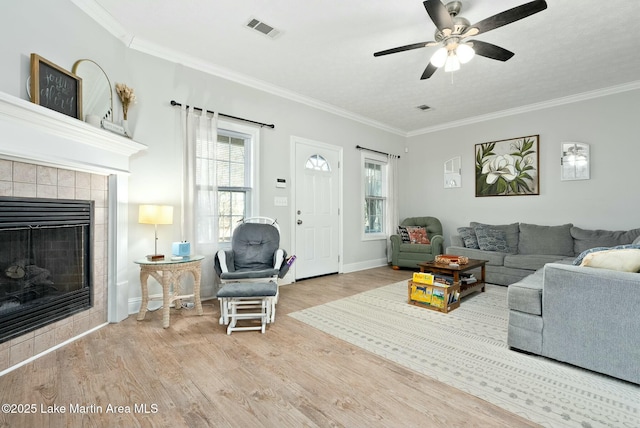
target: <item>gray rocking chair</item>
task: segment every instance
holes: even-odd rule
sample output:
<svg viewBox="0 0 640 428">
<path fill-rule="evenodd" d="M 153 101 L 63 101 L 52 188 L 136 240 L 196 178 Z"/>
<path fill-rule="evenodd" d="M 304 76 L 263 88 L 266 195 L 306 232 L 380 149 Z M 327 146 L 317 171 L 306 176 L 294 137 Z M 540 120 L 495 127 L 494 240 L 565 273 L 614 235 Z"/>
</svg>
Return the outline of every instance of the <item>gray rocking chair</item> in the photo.
<svg viewBox="0 0 640 428">
<path fill-rule="evenodd" d="M 280 248 L 280 238 L 279 227 L 273 219 L 262 217 L 247 218 L 234 229 L 232 237 L 232 249 L 217 251 L 214 261 L 215 270 L 223 285 L 217 295 L 221 310 L 220 324 L 229 325 L 228 334 L 235 330 L 253 330 L 260 329 L 264 332 L 265 324 L 275 321 L 275 308 L 279 295 L 277 283 L 279 278 L 283 278 L 289 269 L 286 259 L 287 255 L 286 251 Z M 234 327 L 237 319 L 262 318 L 261 327 Z M 260 313 L 238 313 L 239 309 L 255 309 L 260 308 Z"/>
</svg>

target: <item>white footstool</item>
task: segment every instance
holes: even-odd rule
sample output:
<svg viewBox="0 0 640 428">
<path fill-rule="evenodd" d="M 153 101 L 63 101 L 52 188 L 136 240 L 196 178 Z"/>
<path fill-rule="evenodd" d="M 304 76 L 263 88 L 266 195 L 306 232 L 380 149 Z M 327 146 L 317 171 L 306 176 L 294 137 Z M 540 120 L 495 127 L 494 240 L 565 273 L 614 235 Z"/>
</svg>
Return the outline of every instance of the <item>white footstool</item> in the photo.
<svg viewBox="0 0 640 428">
<path fill-rule="evenodd" d="M 234 331 L 260 330 L 263 334 L 266 328 L 266 324 L 273 321 L 274 301 L 276 297 L 278 289 L 278 285 L 274 282 L 239 282 L 237 283 L 227 283 L 223 285 L 217 293 L 217 297 L 220 303 L 220 308 L 221 316 L 219 322 L 222 325 L 228 325 L 226 333 L 230 335 Z M 253 326 L 237 327 L 237 320 L 249 320 L 251 319 L 258 319 L 261 321 L 259 326 Z"/>
</svg>

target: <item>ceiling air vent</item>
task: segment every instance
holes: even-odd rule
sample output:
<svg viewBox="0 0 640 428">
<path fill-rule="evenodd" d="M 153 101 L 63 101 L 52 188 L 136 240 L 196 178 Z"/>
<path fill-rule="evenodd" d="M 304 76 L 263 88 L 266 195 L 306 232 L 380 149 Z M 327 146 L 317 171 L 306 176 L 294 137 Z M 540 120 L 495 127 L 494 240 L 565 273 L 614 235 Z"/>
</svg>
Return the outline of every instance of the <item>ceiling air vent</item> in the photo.
<svg viewBox="0 0 640 428">
<path fill-rule="evenodd" d="M 431 110 L 431 106 L 430 108 L 428 105 L 422 104 L 424 105 L 417 106 L 417 108 L 423 111 Z"/>
<path fill-rule="evenodd" d="M 249 28 L 254 30 L 273 39 L 281 32 L 271 26 L 257 19 L 253 18 L 249 20 L 246 26 Z"/>
</svg>

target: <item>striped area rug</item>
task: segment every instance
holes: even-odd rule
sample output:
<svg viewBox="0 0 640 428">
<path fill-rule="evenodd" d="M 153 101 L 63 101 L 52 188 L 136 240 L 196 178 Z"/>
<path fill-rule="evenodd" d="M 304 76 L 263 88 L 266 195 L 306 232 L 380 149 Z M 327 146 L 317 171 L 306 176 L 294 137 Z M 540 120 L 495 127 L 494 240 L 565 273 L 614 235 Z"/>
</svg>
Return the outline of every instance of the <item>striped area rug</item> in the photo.
<svg viewBox="0 0 640 428">
<path fill-rule="evenodd" d="M 485 293 L 475 293 L 463 299 L 459 308 L 445 314 L 407 304 L 407 282 L 403 281 L 325 304 L 288 314 L 292 317 L 361 348 L 478 397 L 539 424 L 550 427 L 640 427 L 640 387 L 635 385 L 541 357 L 510 351 L 506 345 L 508 313 L 506 305 L 507 287 L 487 285 Z"/>
</svg>

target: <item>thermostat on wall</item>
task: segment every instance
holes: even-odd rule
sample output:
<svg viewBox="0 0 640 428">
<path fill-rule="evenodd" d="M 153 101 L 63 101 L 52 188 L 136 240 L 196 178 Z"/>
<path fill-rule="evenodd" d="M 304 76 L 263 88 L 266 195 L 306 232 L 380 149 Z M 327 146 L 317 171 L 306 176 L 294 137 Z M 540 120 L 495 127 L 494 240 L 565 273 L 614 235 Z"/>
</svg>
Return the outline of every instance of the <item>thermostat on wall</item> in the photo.
<svg viewBox="0 0 640 428">
<path fill-rule="evenodd" d="M 286 188 L 286 179 L 285 179 L 280 178 L 276 179 L 276 187 L 279 188 Z"/>
</svg>

